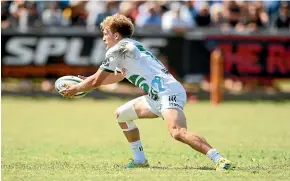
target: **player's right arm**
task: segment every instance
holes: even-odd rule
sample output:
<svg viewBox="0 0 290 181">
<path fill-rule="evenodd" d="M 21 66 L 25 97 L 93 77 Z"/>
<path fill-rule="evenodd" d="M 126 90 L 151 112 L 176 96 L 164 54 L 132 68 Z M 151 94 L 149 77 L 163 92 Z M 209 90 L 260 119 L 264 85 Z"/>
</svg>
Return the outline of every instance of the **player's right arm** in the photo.
<svg viewBox="0 0 290 181">
<path fill-rule="evenodd" d="M 122 81 L 125 77 L 120 73 L 118 72 L 117 74 L 111 73 L 105 78 L 101 84 L 103 85 L 107 85 L 115 83 Z M 91 76 L 87 77 L 81 76 L 79 75 L 78 77 L 84 80 L 91 77 Z M 93 76 L 95 75 L 91 75 Z"/>
<path fill-rule="evenodd" d="M 90 76 L 80 83 L 76 85 L 77 87 L 78 92 L 89 91 L 97 88 L 101 86 L 102 85 L 106 85 L 118 82 L 124 79 L 124 76 L 120 73 L 114 74 L 116 73 L 112 72 L 102 69 L 102 66 L 96 73 Z"/>
<path fill-rule="evenodd" d="M 68 87 L 62 91 L 61 91 L 65 97 L 72 97 L 78 92 L 87 92 L 97 88 L 102 85 L 110 84 L 121 81 L 124 78 L 122 74 L 117 72 L 118 57 L 114 56 L 107 56 L 105 61 L 102 64 L 96 73 L 88 77 L 83 81 L 77 84 L 70 87 Z"/>
<path fill-rule="evenodd" d="M 78 92 L 87 91 L 89 91 L 98 87 L 102 85 L 105 85 L 115 83 L 120 81 L 124 79 L 124 76 L 119 72 L 117 67 L 118 61 L 118 57 L 116 57 L 116 54 L 111 54 L 107 56 L 105 60 L 100 67 L 96 73 L 85 79 L 85 80 L 78 84 Z"/>
</svg>

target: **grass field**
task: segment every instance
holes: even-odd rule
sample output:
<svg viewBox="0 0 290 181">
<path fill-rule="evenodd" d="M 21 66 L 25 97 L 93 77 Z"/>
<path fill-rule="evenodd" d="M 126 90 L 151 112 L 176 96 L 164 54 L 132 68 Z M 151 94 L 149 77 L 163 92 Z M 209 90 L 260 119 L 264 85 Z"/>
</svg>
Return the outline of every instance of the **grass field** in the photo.
<svg viewBox="0 0 290 181">
<path fill-rule="evenodd" d="M 237 102 L 225 103 L 215 108 L 207 102 L 203 102 L 195 104 L 187 104 L 185 110 L 188 120 L 188 128 L 198 132 L 205 136 L 211 144 L 230 159 L 236 163 L 237 167 L 235 171 L 227 172 L 216 172 L 211 162 L 204 156 L 192 150 L 187 146 L 177 142 L 170 138 L 162 119 L 136 121 L 141 131 L 145 151 L 151 165 L 150 169 L 140 169 L 126 170 L 122 168 L 131 156 L 131 150 L 129 145 L 125 140 L 114 119 L 113 113 L 115 108 L 122 104 L 125 100 L 110 100 L 102 101 L 86 99 L 75 101 L 2 97 L 2 181 L 9 181 L 53 181 L 126 181 L 130 180 L 141 181 L 151 181 L 156 180 L 160 181 L 215 180 L 239 180 L 243 181 L 250 180 L 289 180 L 290 172 L 290 102 L 273 103 L 269 102 Z"/>
</svg>

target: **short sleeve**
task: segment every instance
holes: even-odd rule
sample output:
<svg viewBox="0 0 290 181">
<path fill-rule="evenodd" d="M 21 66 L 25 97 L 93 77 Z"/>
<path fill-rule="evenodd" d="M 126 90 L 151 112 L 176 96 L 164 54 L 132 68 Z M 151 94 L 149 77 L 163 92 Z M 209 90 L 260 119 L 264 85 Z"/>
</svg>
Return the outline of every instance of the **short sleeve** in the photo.
<svg viewBox="0 0 290 181">
<path fill-rule="evenodd" d="M 117 57 L 111 56 L 113 55 L 108 55 L 102 63 L 102 66 L 101 64 L 100 69 L 110 72 L 114 72 L 117 68 L 118 62 L 116 61 L 118 61 Z"/>
<path fill-rule="evenodd" d="M 118 43 L 118 44 L 111 48 L 107 51 L 105 60 L 100 67 L 103 70 L 110 72 L 120 72 L 120 64 L 121 66 L 123 62 L 128 60 L 129 59 L 136 59 L 140 58 L 141 55 L 140 52 L 135 45 L 129 42 L 125 41 L 122 41 Z"/>
</svg>

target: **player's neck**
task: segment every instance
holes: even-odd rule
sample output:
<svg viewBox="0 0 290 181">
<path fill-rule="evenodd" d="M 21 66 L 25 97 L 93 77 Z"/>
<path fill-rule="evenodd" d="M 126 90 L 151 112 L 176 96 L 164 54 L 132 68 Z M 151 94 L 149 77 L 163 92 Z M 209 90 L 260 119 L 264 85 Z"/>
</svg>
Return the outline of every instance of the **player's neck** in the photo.
<svg viewBox="0 0 290 181">
<path fill-rule="evenodd" d="M 117 44 L 123 40 L 130 39 L 126 37 L 123 38 L 119 38 L 121 39 L 117 40 L 115 44 L 110 47 L 107 48 L 107 50 L 111 48 L 116 46 Z"/>
<path fill-rule="evenodd" d="M 129 38 L 125 37 L 123 38 L 119 38 L 121 39 L 117 40 L 115 45 L 114 46 L 118 44 L 120 42 Z"/>
<path fill-rule="evenodd" d="M 121 39 L 117 42 L 119 43 L 121 41 L 128 39 L 127 37 L 123 37 L 125 38 L 119 38 Z"/>
</svg>

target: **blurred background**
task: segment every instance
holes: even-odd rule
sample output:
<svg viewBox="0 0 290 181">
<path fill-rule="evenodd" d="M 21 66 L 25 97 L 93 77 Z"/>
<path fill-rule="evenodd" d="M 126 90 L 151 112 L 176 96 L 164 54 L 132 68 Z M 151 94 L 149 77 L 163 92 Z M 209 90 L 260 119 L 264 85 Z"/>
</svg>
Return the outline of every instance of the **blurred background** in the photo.
<svg viewBox="0 0 290 181">
<path fill-rule="evenodd" d="M 281 100 L 290 99 L 290 2 L 284 1 L 245 1 L 241 0 L 233 1 L 150 1 L 81 1 L 63 0 L 61 1 L 1 1 L 1 73 L 2 95 L 39 96 L 53 96 L 61 98 L 54 90 L 54 82 L 58 77 L 66 75 L 82 75 L 87 76 L 94 73 L 104 59 L 105 48 L 99 26 L 105 17 L 118 13 L 124 14 L 132 20 L 136 27 L 134 38 L 141 42 L 158 57 L 175 77 L 182 82 L 187 91 L 190 102 L 209 99 L 211 88 L 210 79 L 212 52 L 216 50 L 222 50 L 223 54 L 222 62 L 223 72 L 222 85 L 225 100 L 251 100 L 260 99 Z M 145 93 L 138 89 L 133 87 L 125 80 L 117 84 L 101 87 L 87 96 L 92 98 L 123 97 L 134 97 Z"/>
</svg>

